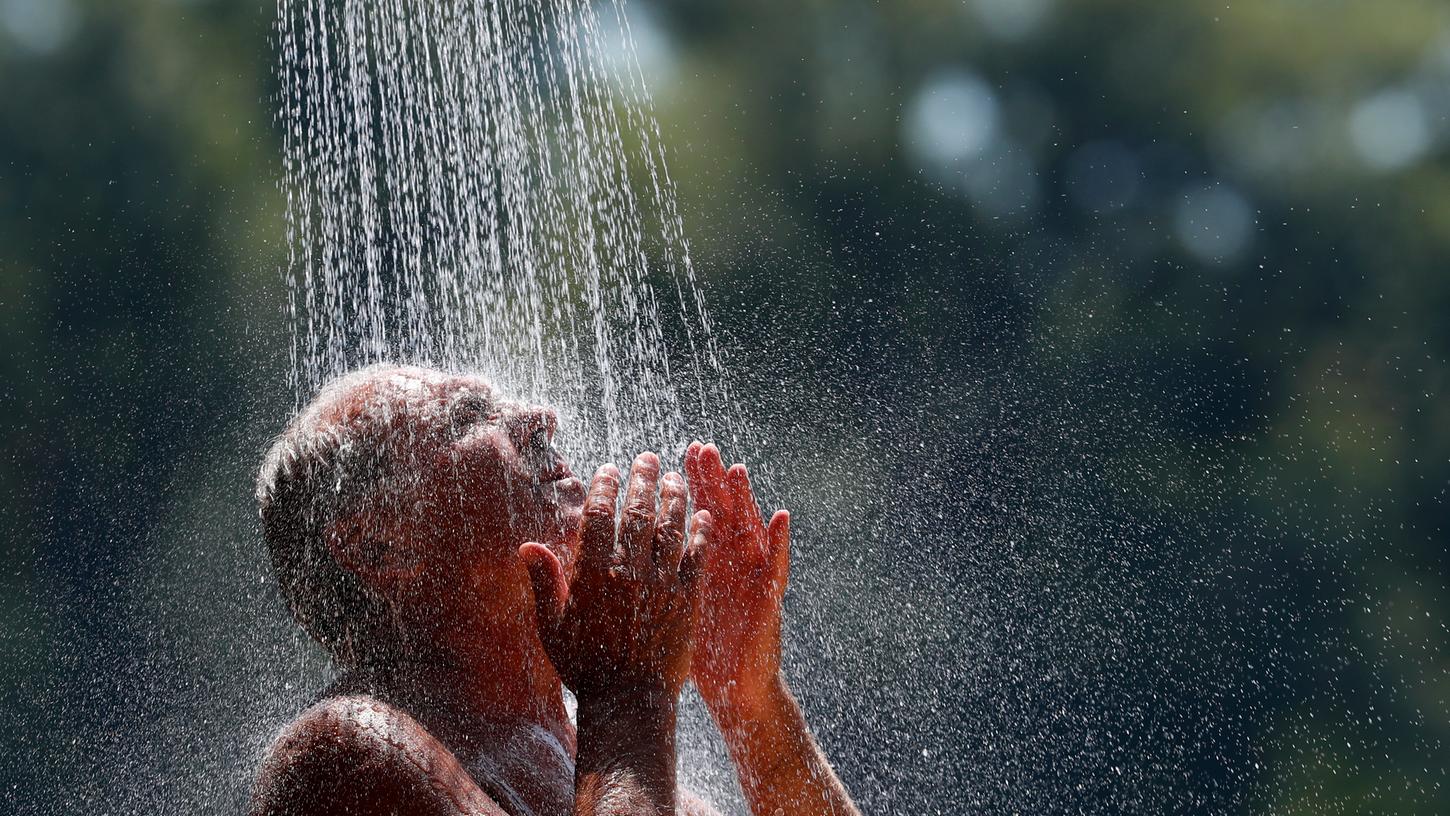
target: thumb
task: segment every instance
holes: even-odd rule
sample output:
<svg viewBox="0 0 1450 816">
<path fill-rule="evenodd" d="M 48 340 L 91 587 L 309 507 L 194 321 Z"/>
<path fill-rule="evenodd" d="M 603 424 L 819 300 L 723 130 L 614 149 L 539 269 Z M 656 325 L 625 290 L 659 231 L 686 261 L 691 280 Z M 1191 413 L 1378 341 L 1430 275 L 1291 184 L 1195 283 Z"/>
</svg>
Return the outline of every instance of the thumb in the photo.
<svg viewBox="0 0 1450 816">
<path fill-rule="evenodd" d="M 527 569 L 534 596 L 536 617 L 541 636 L 548 640 L 558 625 L 564 609 L 566 588 L 561 564 L 556 556 L 542 545 L 536 542 L 527 542 L 519 548 L 519 554 Z"/>
</svg>

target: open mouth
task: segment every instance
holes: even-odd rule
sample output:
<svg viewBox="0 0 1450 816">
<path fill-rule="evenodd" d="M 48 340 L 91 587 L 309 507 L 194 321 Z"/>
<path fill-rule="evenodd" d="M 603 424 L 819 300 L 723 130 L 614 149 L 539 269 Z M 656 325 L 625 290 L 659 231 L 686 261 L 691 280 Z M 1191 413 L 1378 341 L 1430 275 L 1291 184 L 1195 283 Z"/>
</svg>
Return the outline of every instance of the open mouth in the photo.
<svg viewBox="0 0 1450 816">
<path fill-rule="evenodd" d="M 560 454 L 551 449 L 545 466 L 541 469 L 537 478 L 540 484 L 546 484 L 573 477 L 574 475 L 567 463 Z"/>
</svg>

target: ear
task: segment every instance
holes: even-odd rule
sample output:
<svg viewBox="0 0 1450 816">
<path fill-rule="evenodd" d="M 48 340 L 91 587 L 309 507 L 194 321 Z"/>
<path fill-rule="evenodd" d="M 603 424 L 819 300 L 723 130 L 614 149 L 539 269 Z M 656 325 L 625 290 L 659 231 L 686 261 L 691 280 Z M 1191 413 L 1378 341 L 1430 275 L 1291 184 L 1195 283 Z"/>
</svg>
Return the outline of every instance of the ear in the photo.
<svg viewBox="0 0 1450 816">
<path fill-rule="evenodd" d="M 366 509 L 346 516 L 333 522 L 326 531 L 326 543 L 332 557 L 343 568 L 359 577 L 365 584 L 390 597 L 397 588 L 419 575 L 421 567 L 401 543 L 401 539 L 391 527 L 381 522 L 377 515 Z"/>
</svg>

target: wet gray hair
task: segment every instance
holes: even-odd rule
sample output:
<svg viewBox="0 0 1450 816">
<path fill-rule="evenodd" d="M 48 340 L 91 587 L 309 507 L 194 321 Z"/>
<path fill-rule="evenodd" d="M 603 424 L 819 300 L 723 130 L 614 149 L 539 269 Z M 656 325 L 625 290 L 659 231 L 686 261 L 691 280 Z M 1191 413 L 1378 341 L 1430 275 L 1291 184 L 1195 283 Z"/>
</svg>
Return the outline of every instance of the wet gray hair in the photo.
<svg viewBox="0 0 1450 816">
<path fill-rule="evenodd" d="M 358 664 L 387 615 L 387 604 L 354 573 L 335 561 L 326 541 L 333 523 L 379 500 L 396 468 L 388 446 L 391 406 L 386 387 L 361 391 L 392 366 L 371 366 L 333 380 L 295 417 L 266 453 L 257 478 L 256 494 L 264 536 L 276 580 L 298 623 L 344 666 Z M 355 406 L 344 400 L 353 396 L 361 397 Z"/>
</svg>

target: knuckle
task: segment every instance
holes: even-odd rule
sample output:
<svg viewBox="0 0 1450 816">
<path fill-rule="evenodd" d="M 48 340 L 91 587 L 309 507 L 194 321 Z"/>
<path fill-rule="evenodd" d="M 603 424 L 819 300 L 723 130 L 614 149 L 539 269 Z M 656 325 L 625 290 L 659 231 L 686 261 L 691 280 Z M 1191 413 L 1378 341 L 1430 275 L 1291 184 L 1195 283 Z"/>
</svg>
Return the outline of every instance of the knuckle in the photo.
<svg viewBox="0 0 1450 816">
<path fill-rule="evenodd" d="M 642 607 L 647 599 L 644 595 L 644 586 L 645 579 L 630 564 L 617 564 L 609 568 L 608 572 L 613 591 L 619 593 L 619 599 L 635 606 L 631 614 L 638 615 L 645 611 Z"/>
<path fill-rule="evenodd" d="M 601 502 L 591 502 L 586 507 L 583 514 L 586 519 L 593 522 L 606 521 L 612 519 L 614 510 L 612 505 Z"/>
<path fill-rule="evenodd" d="M 683 540 L 684 534 L 684 529 L 676 520 L 667 518 L 660 521 L 656 526 L 656 536 L 662 542 L 675 544 Z"/>
<path fill-rule="evenodd" d="M 597 517 L 586 517 L 581 526 L 581 536 L 597 546 L 602 541 L 606 545 L 614 540 L 614 526 L 607 518 Z"/>
<path fill-rule="evenodd" d="M 652 509 L 645 505 L 631 505 L 625 509 L 623 522 L 632 529 L 638 528 L 649 525 L 654 519 L 654 514 Z"/>
</svg>

